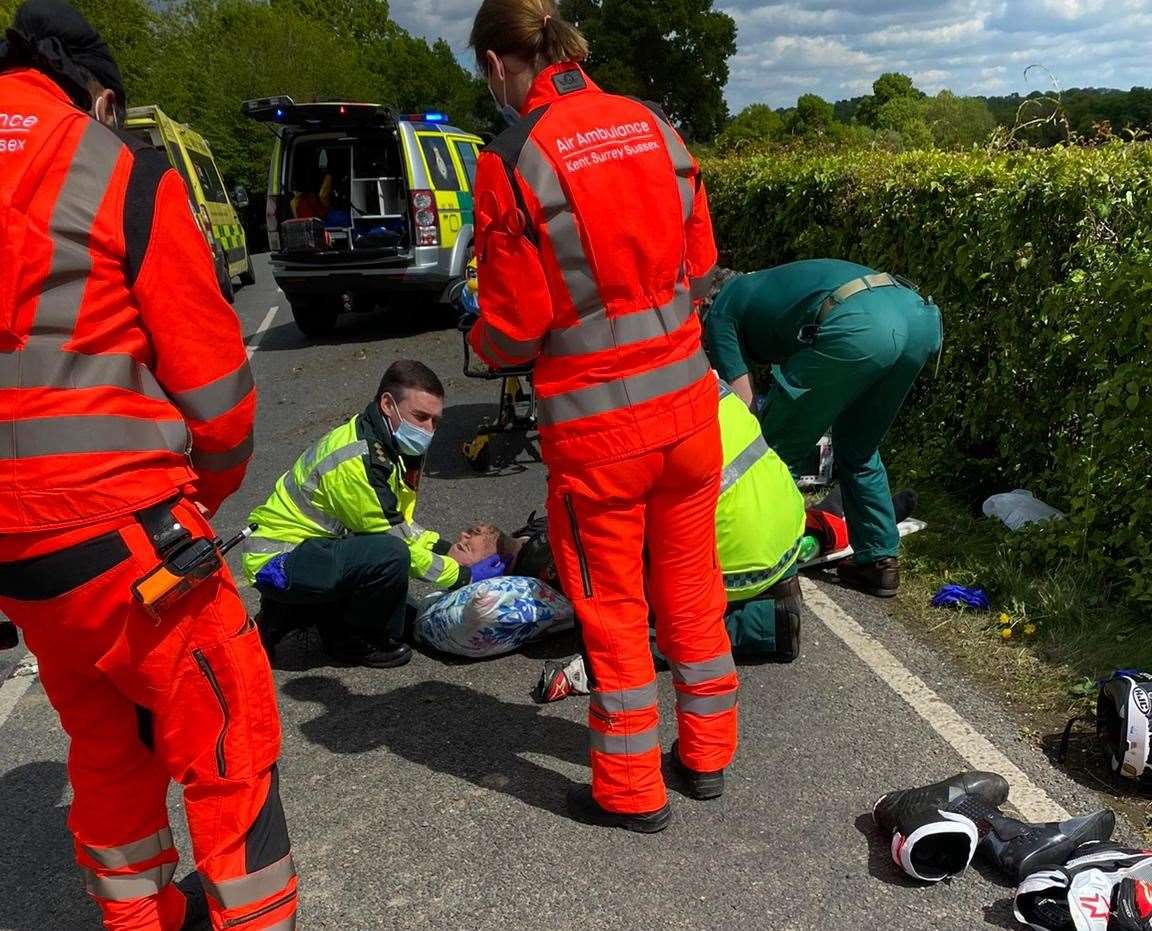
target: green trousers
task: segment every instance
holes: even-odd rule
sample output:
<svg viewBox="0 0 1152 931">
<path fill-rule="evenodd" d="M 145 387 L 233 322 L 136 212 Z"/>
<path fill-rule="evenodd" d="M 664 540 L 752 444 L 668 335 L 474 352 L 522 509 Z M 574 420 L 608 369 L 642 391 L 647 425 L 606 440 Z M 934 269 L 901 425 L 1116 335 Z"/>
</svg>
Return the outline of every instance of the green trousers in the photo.
<svg viewBox="0 0 1152 931">
<path fill-rule="evenodd" d="M 767 592 L 753 598 L 739 601 L 729 601 L 724 618 L 734 657 L 745 660 L 783 659 L 790 662 L 797 657 L 790 655 L 793 641 L 791 627 L 780 630 L 780 624 L 790 625 L 789 613 L 779 611 L 776 599 Z M 794 564 L 779 578 L 778 583 L 798 575 L 798 569 Z"/>
<path fill-rule="evenodd" d="M 941 350 L 943 326 L 938 308 L 907 288 L 882 288 L 852 296 L 826 318 L 812 342 L 775 368 L 760 418 L 765 439 L 798 477 L 823 433 L 830 427 L 836 470 L 842 488 L 850 541 L 858 560 L 867 563 L 898 554 L 899 542 L 887 474 L 878 450 L 916 379 L 928 360 Z"/>
</svg>

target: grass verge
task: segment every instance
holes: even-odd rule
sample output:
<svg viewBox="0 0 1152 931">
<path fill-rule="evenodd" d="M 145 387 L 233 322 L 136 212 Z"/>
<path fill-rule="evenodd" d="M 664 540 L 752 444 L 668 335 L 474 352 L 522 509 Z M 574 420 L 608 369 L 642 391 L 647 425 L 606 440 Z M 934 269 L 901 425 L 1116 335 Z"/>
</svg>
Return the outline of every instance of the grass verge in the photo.
<svg viewBox="0 0 1152 931">
<path fill-rule="evenodd" d="M 1075 781 L 1109 796 L 1112 806 L 1124 811 L 1152 839 L 1149 790 L 1113 778 L 1097 743 L 1091 719 L 1075 725 L 1063 764 L 1058 759 L 1063 728 L 1073 716 L 1094 716 L 1096 681 L 1118 668 L 1152 669 L 1152 638 L 1146 621 L 1109 603 L 1107 579 L 1093 578 L 1075 561 L 1044 565 L 1022 558 L 1029 545 L 1029 536 L 1045 532 L 1041 527 L 1013 533 L 996 520 L 977 513 L 938 487 L 919 483 L 920 505 L 916 515 L 928 522 L 928 529 L 905 540 L 903 587 L 894 611 L 917 636 L 944 650 L 1024 718 L 1026 735 Z M 932 608 L 929 601 L 938 589 L 948 583 L 984 588 L 993 608 L 988 612 Z"/>
</svg>

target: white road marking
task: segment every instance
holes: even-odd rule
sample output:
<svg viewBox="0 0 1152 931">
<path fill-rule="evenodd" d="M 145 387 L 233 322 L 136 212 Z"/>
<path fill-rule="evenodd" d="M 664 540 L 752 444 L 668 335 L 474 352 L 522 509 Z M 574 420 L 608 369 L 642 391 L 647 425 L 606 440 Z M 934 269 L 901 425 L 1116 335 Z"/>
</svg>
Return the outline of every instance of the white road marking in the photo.
<svg viewBox="0 0 1152 931">
<path fill-rule="evenodd" d="M 38 678 L 33 675 L 25 675 L 21 676 L 14 676 L 0 683 L 0 728 L 4 725 L 19 701 Z M 17 666 L 19 668 L 30 662 L 35 662 L 33 655 L 28 653 Z"/>
<path fill-rule="evenodd" d="M 823 591 L 808 579 L 801 579 L 805 602 L 818 619 L 867 665 L 872 671 L 901 697 L 974 769 L 999 773 L 1008 781 L 1010 788 L 1009 802 L 1027 821 L 1064 821 L 1070 815 L 986 738 L 978 732 L 918 677 L 911 672 L 888 650 L 869 634 Z"/>
<path fill-rule="evenodd" d="M 254 354 L 258 349 L 264 334 L 272 322 L 279 309 L 277 305 L 269 308 L 269 309 L 263 320 L 255 332 L 248 341 L 247 355 L 250 360 Z"/>
</svg>

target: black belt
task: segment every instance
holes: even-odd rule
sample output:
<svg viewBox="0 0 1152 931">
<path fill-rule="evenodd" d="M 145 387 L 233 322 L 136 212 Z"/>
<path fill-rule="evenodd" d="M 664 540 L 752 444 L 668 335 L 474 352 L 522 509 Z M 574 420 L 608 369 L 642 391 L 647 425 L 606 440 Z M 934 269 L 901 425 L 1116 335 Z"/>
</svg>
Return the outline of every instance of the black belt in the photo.
<svg viewBox="0 0 1152 931">
<path fill-rule="evenodd" d="M 131 554 L 119 531 L 112 531 L 63 550 L 15 562 L 0 563 L 0 596 L 22 601 L 45 601 L 60 597 L 106 573 L 128 559 Z M 134 516 L 148 533 L 159 558 L 191 534 L 175 520 L 171 507 L 181 499 L 177 498 L 143 509 Z"/>
</svg>

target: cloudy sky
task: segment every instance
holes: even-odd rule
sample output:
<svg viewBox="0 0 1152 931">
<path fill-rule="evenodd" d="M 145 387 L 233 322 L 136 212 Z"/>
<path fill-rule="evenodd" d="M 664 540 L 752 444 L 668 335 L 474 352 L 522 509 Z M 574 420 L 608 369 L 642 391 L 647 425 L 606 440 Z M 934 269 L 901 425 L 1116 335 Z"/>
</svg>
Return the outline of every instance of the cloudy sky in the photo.
<svg viewBox="0 0 1152 931">
<path fill-rule="evenodd" d="M 865 94 L 878 73 L 893 69 L 911 74 L 923 91 L 935 92 L 945 87 L 962 94 L 1001 94 L 1051 88 L 1050 79 L 1040 71 L 1023 74 L 1032 63 L 1048 68 L 1062 87 L 1152 85 L 1152 0 L 789 0 L 785 2 L 718 0 L 715 5 L 732 15 L 738 24 L 738 53 L 730 62 L 729 103 L 734 112 L 750 102 L 764 101 L 774 106 L 792 105 L 800 93 L 815 92 L 833 100 Z M 391 0 L 392 17 L 413 32 L 430 37 L 444 36 L 466 63 L 467 32 L 478 0 Z"/>
</svg>

